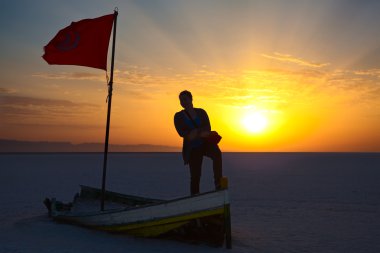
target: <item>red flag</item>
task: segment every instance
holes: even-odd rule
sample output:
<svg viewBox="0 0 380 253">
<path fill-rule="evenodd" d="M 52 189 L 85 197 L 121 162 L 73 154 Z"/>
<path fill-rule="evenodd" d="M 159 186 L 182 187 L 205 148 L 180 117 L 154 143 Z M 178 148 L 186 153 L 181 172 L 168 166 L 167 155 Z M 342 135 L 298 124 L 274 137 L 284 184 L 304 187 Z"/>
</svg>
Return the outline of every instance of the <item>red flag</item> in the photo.
<svg viewBox="0 0 380 253">
<path fill-rule="evenodd" d="M 107 70 L 107 57 L 109 41 L 110 36 L 114 19 L 114 14 L 111 14 L 92 19 L 86 19 L 71 23 L 71 25 L 59 31 L 55 37 L 44 47 L 45 54 L 42 56 L 49 64 L 68 65 L 76 65 L 92 67 Z"/>
</svg>

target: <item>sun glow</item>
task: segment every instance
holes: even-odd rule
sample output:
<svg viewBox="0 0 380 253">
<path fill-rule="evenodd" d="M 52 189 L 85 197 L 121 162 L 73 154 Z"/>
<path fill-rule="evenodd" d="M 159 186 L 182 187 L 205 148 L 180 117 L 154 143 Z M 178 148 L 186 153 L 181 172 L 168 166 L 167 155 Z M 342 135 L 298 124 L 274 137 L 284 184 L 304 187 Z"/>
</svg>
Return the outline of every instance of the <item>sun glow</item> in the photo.
<svg viewBox="0 0 380 253">
<path fill-rule="evenodd" d="M 267 117 L 265 117 L 263 113 L 259 112 L 254 112 L 245 115 L 242 120 L 242 124 L 247 131 L 251 133 L 255 133 L 256 134 L 261 133 L 265 131 L 268 125 L 268 121 Z"/>
</svg>

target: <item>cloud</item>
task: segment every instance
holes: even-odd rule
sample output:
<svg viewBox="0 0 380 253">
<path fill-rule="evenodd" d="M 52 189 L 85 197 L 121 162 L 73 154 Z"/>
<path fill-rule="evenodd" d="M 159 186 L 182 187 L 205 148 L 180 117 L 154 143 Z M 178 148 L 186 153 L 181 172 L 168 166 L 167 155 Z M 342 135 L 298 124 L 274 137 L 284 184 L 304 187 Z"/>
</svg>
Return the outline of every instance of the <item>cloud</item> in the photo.
<svg viewBox="0 0 380 253">
<path fill-rule="evenodd" d="M 354 74 L 362 76 L 370 76 L 380 78 L 380 69 L 370 69 L 366 70 L 359 70 L 353 71 Z"/>
<path fill-rule="evenodd" d="M 264 57 L 295 63 L 299 65 L 311 67 L 292 70 L 283 68 L 271 69 L 217 69 L 207 66 L 198 66 L 197 70 L 185 73 L 175 69 L 159 70 L 141 66 L 127 65 L 115 70 L 114 87 L 120 95 L 133 100 L 152 101 L 174 96 L 183 89 L 190 89 L 198 97 L 215 100 L 221 106 L 239 106 L 257 103 L 268 107 L 277 108 L 292 104 L 312 103 L 325 96 L 346 96 L 345 93 L 354 94 L 365 102 L 374 100 L 379 97 L 379 87 L 380 69 L 354 70 L 326 69 L 322 67 L 328 64 L 311 62 L 288 55 L 277 53 L 272 55 L 265 55 Z M 81 72 L 63 73 L 47 75 L 50 78 L 101 78 L 101 75 Z M 59 103 L 65 103 L 66 108 L 70 107 L 69 101 Z M 44 100 L 45 104 L 59 102 Z M 25 100 L 18 98 L 18 104 Z"/>
<path fill-rule="evenodd" d="M 198 97 L 212 99 L 221 106 L 242 106 L 252 104 L 257 104 L 269 108 L 282 108 L 293 105 L 299 105 L 312 104 L 327 97 L 350 97 L 363 103 L 373 104 L 376 99 L 380 99 L 379 85 L 380 69 L 358 70 L 333 70 L 322 69 L 328 64 L 307 62 L 300 59 L 296 61 L 294 57 L 281 55 L 288 60 L 293 59 L 293 61 L 304 66 L 314 66 L 310 68 L 305 68 L 294 70 L 280 68 L 276 69 L 257 69 L 233 70 L 213 69 L 206 66 L 199 67 L 199 70 L 191 73 L 177 73 L 173 70 L 169 73 L 154 74 L 151 70 L 136 67 L 124 75 L 128 75 L 127 79 L 133 80 L 134 86 L 126 86 L 129 90 L 141 95 L 148 94 L 152 98 L 159 97 L 166 90 L 175 91 L 173 90 L 190 89 Z"/>
<path fill-rule="evenodd" d="M 57 122 L 66 123 L 72 119 L 76 119 L 81 122 L 102 109 L 99 106 L 87 103 L 75 103 L 70 101 L 29 97 L 23 96 L 18 96 L 0 95 L 0 109 L 2 116 L 2 123 L 6 124 L 19 123 L 32 123 L 38 122 L 42 124 L 45 124 L 53 122 L 60 124 Z"/>
<path fill-rule="evenodd" d="M 315 68 L 319 68 L 324 67 L 329 65 L 329 63 L 319 63 L 305 60 L 301 58 L 295 57 L 291 55 L 287 54 L 283 54 L 275 52 L 274 51 L 273 55 L 263 54 L 261 54 L 261 56 L 266 58 L 279 61 L 286 62 L 294 63 L 298 65 L 310 67 Z"/>
<path fill-rule="evenodd" d="M 0 105 L 3 106 L 48 106 L 67 107 L 71 107 L 69 108 L 76 107 L 86 106 L 91 107 L 96 107 L 96 105 L 87 103 L 76 103 L 66 100 L 58 100 L 50 99 L 38 98 L 22 96 L 1 96 L 1 101 Z"/>
<path fill-rule="evenodd" d="M 45 79 L 62 80 L 87 80 L 100 81 L 105 82 L 107 77 L 103 74 L 99 74 L 86 72 L 74 72 L 70 73 L 66 72 L 61 72 L 59 73 L 36 73 L 32 75 L 32 76 Z"/>
<path fill-rule="evenodd" d="M 16 90 L 2 87 L 0 87 L 0 94 L 9 94 L 16 93 Z"/>
</svg>

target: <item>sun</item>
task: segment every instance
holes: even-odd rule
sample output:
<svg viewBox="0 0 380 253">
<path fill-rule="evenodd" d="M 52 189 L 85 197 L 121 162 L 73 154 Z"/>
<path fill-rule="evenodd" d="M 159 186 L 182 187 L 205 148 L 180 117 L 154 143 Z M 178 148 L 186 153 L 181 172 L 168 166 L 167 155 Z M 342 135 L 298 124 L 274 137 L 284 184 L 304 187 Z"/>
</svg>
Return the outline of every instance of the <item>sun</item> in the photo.
<svg viewBox="0 0 380 253">
<path fill-rule="evenodd" d="M 259 112 L 253 112 L 245 115 L 242 119 L 242 124 L 247 131 L 251 133 L 255 133 L 255 134 L 264 132 L 268 125 L 268 121 L 267 117 L 265 117 L 263 113 Z"/>
</svg>

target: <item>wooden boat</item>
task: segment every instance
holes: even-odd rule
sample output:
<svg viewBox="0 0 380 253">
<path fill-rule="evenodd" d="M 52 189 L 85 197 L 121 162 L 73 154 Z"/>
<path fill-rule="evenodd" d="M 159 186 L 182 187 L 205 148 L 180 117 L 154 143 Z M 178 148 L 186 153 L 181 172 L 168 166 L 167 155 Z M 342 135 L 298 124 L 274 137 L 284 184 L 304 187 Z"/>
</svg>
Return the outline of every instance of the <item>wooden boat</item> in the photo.
<svg viewBox="0 0 380 253">
<path fill-rule="evenodd" d="M 204 243 L 216 246 L 222 246 L 225 240 L 227 249 L 231 247 L 230 213 L 229 208 L 228 189 L 226 188 L 221 190 L 208 192 L 193 196 L 169 200 L 164 200 L 147 198 L 122 194 L 110 191 L 106 191 L 105 198 L 107 209 L 103 211 L 98 210 L 102 191 L 99 189 L 87 186 L 81 186 L 81 191 L 74 198 L 73 202 L 65 204 L 54 199 L 45 199 L 44 203 L 47 207 L 49 211 L 49 215 L 56 221 L 68 223 L 106 231 L 124 233 L 135 236 L 148 237 L 159 237 L 175 239 L 197 243 Z"/>
</svg>

